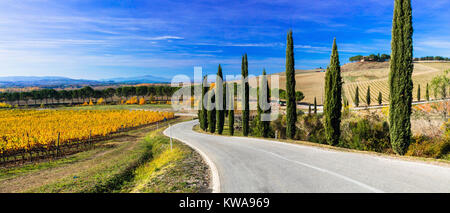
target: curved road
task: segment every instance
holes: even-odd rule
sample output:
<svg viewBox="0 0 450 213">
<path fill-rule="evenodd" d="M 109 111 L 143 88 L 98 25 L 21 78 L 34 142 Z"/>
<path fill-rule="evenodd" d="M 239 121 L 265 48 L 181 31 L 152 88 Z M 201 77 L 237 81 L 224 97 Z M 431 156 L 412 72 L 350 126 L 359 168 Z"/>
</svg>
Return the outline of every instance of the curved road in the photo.
<svg viewBox="0 0 450 213">
<path fill-rule="evenodd" d="M 367 154 L 337 151 L 303 145 L 298 145 L 253 138 L 218 136 L 203 134 L 191 130 L 199 122 L 195 120 L 177 124 L 165 130 L 164 134 L 172 136 L 199 151 L 210 165 L 213 175 L 213 180 L 215 187 L 214 192 L 238 192 L 242 193 L 263 192 L 450 192 L 450 167 L 433 165 L 425 163 L 400 160 L 388 158 Z"/>
</svg>

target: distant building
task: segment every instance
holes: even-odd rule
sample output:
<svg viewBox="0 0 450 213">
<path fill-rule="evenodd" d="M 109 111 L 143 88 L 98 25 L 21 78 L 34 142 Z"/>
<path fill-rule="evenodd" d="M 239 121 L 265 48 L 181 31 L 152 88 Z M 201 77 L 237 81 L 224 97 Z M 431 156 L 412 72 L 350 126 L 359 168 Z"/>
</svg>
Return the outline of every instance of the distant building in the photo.
<svg viewBox="0 0 450 213">
<path fill-rule="evenodd" d="M 377 61 L 375 59 L 368 56 L 363 56 L 361 60 L 361 62 L 372 62 Z"/>
<path fill-rule="evenodd" d="M 387 62 L 391 60 L 389 58 L 385 59 L 379 57 L 379 56 L 377 57 L 373 55 L 371 56 L 363 56 L 361 60 L 359 61 L 362 62 Z"/>
</svg>

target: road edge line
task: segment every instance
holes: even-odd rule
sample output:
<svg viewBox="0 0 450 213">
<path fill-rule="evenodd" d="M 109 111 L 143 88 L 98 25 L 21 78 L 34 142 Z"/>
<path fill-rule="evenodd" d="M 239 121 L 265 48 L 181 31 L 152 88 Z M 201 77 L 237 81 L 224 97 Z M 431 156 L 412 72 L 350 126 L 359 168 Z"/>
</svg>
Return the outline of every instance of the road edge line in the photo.
<svg viewBox="0 0 450 213">
<path fill-rule="evenodd" d="M 180 141 L 192 148 L 196 151 L 201 155 L 203 159 L 209 167 L 211 171 L 211 177 L 212 189 L 212 193 L 220 193 L 220 183 L 219 174 L 217 168 L 213 162 L 205 153 L 195 146 L 184 140 L 177 137 L 172 137 L 179 141 Z M 164 135 L 168 137 L 170 137 L 167 132 L 167 131 L 169 128 L 168 126 L 163 132 Z M 178 125 L 186 122 L 182 122 L 182 123 L 175 124 Z M 193 121 L 189 121 L 187 122 L 191 122 Z"/>
</svg>

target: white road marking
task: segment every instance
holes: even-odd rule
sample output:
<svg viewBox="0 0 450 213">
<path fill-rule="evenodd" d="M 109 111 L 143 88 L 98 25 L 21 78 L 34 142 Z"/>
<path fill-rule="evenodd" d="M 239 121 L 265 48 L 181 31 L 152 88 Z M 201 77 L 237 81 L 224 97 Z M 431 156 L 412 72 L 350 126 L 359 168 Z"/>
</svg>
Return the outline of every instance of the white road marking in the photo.
<svg viewBox="0 0 450 213">
<path fill-rule="evenodd" d="M 364 188 L 376 193 L 386 193 L 383 191 L 375 188 L 363 183 L 340 174 L 324 169 L 305 163 L 289 159 L 275 153 L 252 147 L 246 146 L 247 148 L 266 153 L 274 156 L 287 161 L 304 166 L 325 173 L 332 175 L 345 180 L 349 182 L 353 183 Z"/>
</svg>

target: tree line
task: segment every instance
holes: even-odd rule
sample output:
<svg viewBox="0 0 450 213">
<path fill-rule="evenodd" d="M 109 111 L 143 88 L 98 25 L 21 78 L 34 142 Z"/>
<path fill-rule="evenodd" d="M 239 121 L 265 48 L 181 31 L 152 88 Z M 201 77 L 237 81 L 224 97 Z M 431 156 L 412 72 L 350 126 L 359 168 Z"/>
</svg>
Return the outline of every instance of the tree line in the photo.
<svg viewBox="0 0 450 213">
<path fill-rule="evenodd" d="M 433 79 L 430 86 L 427 82 L 425 89 L 425 96 L 423 100 L 421 94 L 421 86 L 419 83 L 416 92 L 416 99 L 415 99 L 417 102 L 424 101 L 424 100 L 429 101 L 431 100 L 430 91 L 430 90 L 434 92 L 434 96 L 435 100 L 439 100 L 439 96 L 443 99 L 447 99 L 447 88 L 449 88 L 450 80 L 445 74 L 446 73 L 450 72 L 445 70 L 444 75 L 443 75 L 435 77 Z M 360 106 L 359 86 L 357 86 L 355 92 L 354 99 L 354 103 L 356 107 Z M 372 102 L 370 88 L 370 86 L 368 86 L 366 94 L 366 102 L 367 106 L 370 106 Z M 383 96 L 380 90 L 377 97 L 377 101 L 378 105 L 382 105 L 383 100 Z"/>
<path fill-rule="evenodd" d="M 414 58 L 414 61 L 450 61 L 450 58 L 446 57 L 438 56 L 424 56 L 426 57 Z"/>
<path fill-rule="evenodd" d="M 378 53 L 377 55 L 373 54 L 372 54 L 368 56 L 359 55 L 351 57 L 349 59 L 350 62 L 355 62 L 360 61 L 365 57 L 369 59 L 371 61 L 383 62 L 390 59 L 391 57 L 390 55 L 386 54 L 382 54 Z"/>
<path fill-rule="evenodd" d="M 94 89 L 89 86 L 78 89 L 66 90 L 44 89 L 25 92 L 4 92 L 0 93 L 0 101 L 8 102 L 12 105 L 16 104 L 20 106 L 20 101 L 24 101 L 26 105 L 35 104 L 33 105 L 41 104 L 58 104 L 62 102 L 68 102 L 72 104 L 85 102 L 94 99 L 102 98 L 111 102 L 114 102 L 114 97 L 123 98 L 127 99 L 134 96 L 142 97 L 149 96 L 156 98 L 159 100 L 168 100 L 169 98 L 180 87 L 162 86 L 125 86 L 116 88 Z"/>
</svg>

